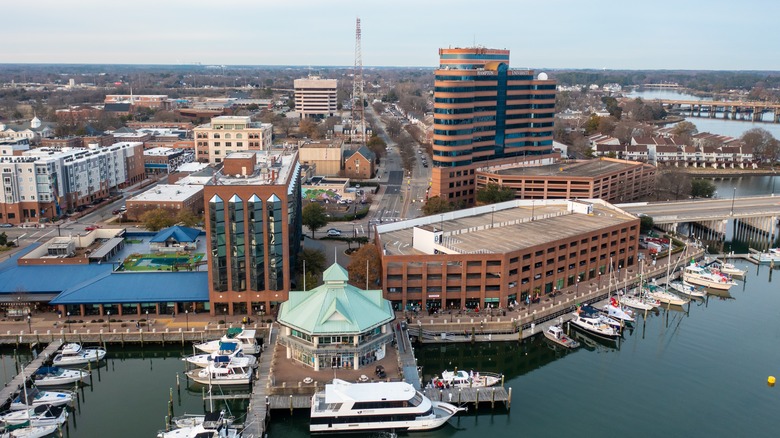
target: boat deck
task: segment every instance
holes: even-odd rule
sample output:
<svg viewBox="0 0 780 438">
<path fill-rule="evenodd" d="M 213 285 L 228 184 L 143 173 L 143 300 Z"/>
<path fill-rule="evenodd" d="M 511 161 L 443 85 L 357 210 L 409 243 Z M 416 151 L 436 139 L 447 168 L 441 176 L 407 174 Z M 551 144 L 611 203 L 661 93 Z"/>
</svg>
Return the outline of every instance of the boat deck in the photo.
<svg viewBox="0 0 780 438">
<path fill-rule="evenodd" d="M 46 362 L 63 346 L 63 340 L 58 340 L 52 342 L 34 359 L 23 368 L 24 372 L 17 375 L 4 387 L 0 391 L 0 405 L 3 405 L 9 402 L 22 387 L 27 379 L 34 374 L 36 370 L 42 366 Z"/>
</svg>

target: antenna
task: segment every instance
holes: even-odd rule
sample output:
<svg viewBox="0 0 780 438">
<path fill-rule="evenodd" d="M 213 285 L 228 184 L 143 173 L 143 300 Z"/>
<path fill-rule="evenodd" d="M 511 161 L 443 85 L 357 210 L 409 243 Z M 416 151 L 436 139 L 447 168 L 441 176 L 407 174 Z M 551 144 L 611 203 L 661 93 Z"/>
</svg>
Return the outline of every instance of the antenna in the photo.
<svg viewBox="0 0 780 438">
<path fill-rule="evenodd" d="M 362 34 L 361 27 L 361 21 L 359 17 L 356 20 L 355 58 L 354 60 L 353 81 L 352 113 L 351 111 L 353 129 L 359 120 L 360 143 L 365 144 L 366 140 L 365 137 L 366 131 L 365 126 L 365 114 L 363 105 L 364 99 L 363 65 L 362 60 L 361 38 Z"/>
<path fill-rule="evenodd" d="M 367 258 L 366 263 L 366 290 L 368 290 L 369 286 L 369 261 Z"/>
<path fill-rule="evenodd" d="M 304 258 L 303 263 L 303 290 L 306 291 L 306 262 Z"/>
<path fill-rule="evenodd" d="M 338 248 L 334 247 L 334 263 L 338 264 L 337 255 L 337 249 Z"/>
</svg>

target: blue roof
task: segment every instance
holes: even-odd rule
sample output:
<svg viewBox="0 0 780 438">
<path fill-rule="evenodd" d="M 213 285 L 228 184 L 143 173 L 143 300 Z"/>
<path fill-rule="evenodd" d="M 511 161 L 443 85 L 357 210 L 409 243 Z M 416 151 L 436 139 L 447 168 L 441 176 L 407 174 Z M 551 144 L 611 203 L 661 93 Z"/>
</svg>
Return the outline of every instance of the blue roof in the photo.
<svg viewBox="0 0 780 438">
<path fill-rule="evenodd" d="M 113 303 L 164 302 L 205 302 L 209 301 L 208 278 L 208 272 L 109 272 L 68 288 L 52 301 L 51 304 L 90 304 Z"/>
<path fill-rule="evenodd" d="M 62 265 L 18 265 L 17 262 L 19 258 L 38 246 L 40 244 L 33 244 L 15 254 L 7 260 L 0 263 L 0 293 L 17 293 L 21 291 L 32 294 L 39 293 L 58 293 L 68 288 L 105 273 L 111 272 L 113 268 L 112 264 Z"/>
<path fill-rule="evenodd" d="M 159 243 L 167 241 L 171 237 L 178 242 L 194 242 L 200 234 L 202 232 L 197 229 L 179 226 L 175 226 L 161 230 L 150 241 Z"/>
</svg>

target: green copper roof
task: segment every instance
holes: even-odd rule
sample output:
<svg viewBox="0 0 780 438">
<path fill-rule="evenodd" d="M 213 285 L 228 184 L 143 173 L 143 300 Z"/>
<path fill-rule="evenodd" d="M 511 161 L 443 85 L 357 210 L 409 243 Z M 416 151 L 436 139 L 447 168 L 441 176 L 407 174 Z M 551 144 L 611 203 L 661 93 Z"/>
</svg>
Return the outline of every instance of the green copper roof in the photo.
<svg viewBox="0 0 780 438">
<path fill-rule="evenodd" d="M 310 291 L 290 291 L 288 301 L 281 304 L 278 319 L 280 323 L 312 335 L 337 334 L 357 334 L 392 321 L 394 316 L 390 302 L 382 297 L 382 290 L 362 290 L 348 284 L 348 273 L 343 267 L 334 264 L 323 273 L 324 284 Z"/>
</svg>

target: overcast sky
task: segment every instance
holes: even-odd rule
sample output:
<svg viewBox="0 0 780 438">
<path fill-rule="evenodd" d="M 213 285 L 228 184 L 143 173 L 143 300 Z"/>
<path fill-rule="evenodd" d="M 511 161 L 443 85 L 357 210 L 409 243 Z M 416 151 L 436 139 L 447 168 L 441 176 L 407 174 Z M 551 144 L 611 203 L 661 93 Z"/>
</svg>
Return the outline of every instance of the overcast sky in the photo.
<svg viewBox="0 0 780 438">
<path fill-rule="evenodd" d="M 3 1 L 0 29 L 0 63 L 73 63 L 303 65 L 353 65 L 355 46 L 355 17 L 361 17 L 363 30 L 362 49 L 364 66 L 436 66 L 438 47 L 480 46 L 511 49 L 511 67 L 552 68 L 763 70 L 780 70 L 780 1 L 766 0 L 644 0 L 387 0 L 140 0 L 118 1 L 92 0 Z"/>
</svg>

